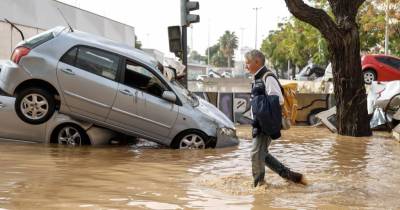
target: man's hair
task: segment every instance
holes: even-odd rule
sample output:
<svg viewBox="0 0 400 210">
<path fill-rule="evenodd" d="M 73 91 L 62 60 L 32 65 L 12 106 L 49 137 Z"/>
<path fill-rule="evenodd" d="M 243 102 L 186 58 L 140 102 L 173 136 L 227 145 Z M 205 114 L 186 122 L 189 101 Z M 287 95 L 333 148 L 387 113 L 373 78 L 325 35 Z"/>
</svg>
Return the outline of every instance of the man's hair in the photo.
<svg viewBox="0 0 400 210">
<path fill-rule="evenodd" d="M 252 50 L 250 51 L 245 54 L 245 58 L 248 60 L 251 60 L 258 59 L 261 63 L 263 66 L 265 63 L 265 57 L 263 53 L 261 51 L 257 50 Z"/>
</svg>

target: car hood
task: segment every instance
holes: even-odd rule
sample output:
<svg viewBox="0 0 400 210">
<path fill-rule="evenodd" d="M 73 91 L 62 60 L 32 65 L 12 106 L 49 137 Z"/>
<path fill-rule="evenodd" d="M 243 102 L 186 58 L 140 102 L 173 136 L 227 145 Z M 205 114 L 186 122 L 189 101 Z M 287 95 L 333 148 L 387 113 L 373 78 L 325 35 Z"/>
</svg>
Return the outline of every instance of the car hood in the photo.
<svg viewBox="0 0 400 210">
<path fill-rule="evenodd" d="M 199 97 L 198 96 L 199 102 L 199 106 L 198 106 L 195 108 L 208 117 L 211 121 L 215 121 L 218 125 L 218 126 L 222 128 L 223 127 L 235 129 L 233 122 L 221 111 L 213 105 L 205 100 Z"/>
</svg>

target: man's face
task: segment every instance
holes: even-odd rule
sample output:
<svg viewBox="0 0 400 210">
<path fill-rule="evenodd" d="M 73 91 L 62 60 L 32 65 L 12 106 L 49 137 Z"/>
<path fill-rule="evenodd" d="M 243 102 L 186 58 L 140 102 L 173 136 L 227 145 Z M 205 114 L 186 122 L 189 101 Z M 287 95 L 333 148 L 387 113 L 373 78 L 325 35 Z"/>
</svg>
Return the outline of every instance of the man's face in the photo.
<svg viewBox="0 0 400 210">
<path fill-rule="evenodd" d="M 245 61 L 246 65 L 246 69 L 247 69 L 249 73 L 254 74 L 261 68 L 260 61 L 259 63 L 258 59 L 246 59 Z"/>
</svg>

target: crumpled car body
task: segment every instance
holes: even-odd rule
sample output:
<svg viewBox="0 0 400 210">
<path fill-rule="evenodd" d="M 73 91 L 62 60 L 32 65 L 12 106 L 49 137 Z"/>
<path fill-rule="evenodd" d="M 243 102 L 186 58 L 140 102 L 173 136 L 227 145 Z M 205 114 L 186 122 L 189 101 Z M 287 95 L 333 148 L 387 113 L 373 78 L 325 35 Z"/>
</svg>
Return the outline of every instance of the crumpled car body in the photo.
<svg viewBox="0 0 400 210">
<path fill-rule="evenodd" d="M 15 98 L 6 96 L 0 95 L 0 139 L 7 140 L 12 140 L 32 142 L 43 143 L 63 143 L 58 141 L 58 136 L 61 129 L 70 127 L 71 126 L 76 126 L 83 130 L 88 139 L 87 145 L 101 145 L 108 144 L 110 140 L 117 136 L 117 133 L 110 130 L 98 127 L 92 124 L 77 120 L 75 120 L 68 116 L 60 113 L 55 113 L 50 120 L 43 124 L 39 125 L 34 125 L 28 124 L 19 119 L 15 113 L 14 106 Z"/>
</svg>

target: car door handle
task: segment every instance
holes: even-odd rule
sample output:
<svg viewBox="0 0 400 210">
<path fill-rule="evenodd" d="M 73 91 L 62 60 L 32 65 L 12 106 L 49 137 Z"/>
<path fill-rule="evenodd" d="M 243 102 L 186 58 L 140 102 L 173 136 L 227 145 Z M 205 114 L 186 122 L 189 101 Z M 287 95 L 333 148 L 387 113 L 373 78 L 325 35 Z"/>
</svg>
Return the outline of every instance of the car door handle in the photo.
<svg viewBox="0 0 400 210">
<path fill-rule="evenodd" d="M 71 75 L 75 75 L 75 73 L 70 69 L 62 69 L 60 70 L 67 74 Z"/>
<path fill-rule="evenodd" d="M 120 92 L 121 93 L 125 95 L 132 96 L 134 95 L 130 92 L 131 91 L 124 89 L 126 90 L 119 90 Z"/>
<path fill-rule="evenodd" d="M 1 101 L 0 104 L 0 108 L 5 108 L 6 107 Z"/>
</svg>

